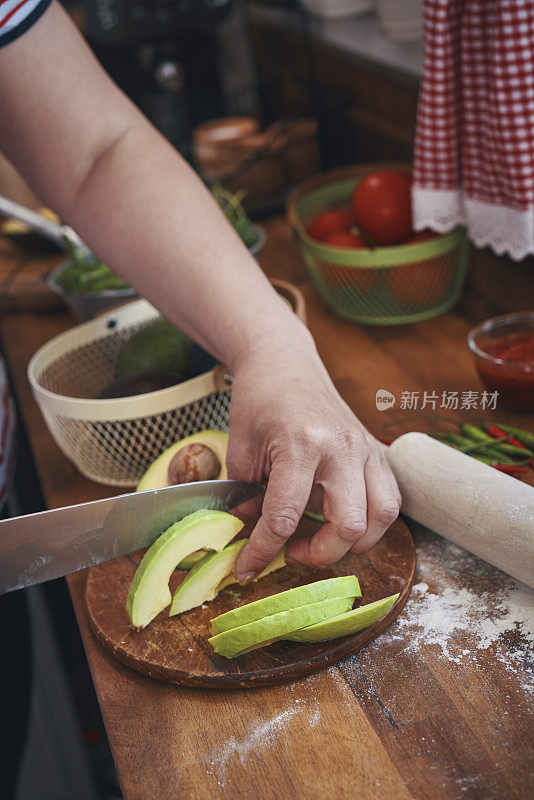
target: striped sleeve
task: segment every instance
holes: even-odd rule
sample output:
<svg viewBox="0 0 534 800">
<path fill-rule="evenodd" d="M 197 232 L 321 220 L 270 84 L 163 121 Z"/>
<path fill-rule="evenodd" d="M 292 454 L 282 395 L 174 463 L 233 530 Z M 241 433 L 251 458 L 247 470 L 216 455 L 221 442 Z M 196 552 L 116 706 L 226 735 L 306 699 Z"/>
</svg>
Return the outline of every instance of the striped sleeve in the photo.
<svg viewBox="0 0 534 800">
<path fill-rule="evenodd" d="M 33 25 L 50 5 L 51 0 L 0 0 L 0 48 L 19 37 Z"/>
</svg>

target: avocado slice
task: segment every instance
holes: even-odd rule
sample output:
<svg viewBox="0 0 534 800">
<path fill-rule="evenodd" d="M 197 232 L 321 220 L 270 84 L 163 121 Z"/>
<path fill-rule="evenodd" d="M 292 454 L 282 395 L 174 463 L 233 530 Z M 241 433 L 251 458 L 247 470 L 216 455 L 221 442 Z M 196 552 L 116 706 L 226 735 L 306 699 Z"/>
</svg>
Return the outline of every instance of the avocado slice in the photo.
<svg viewBox="0 0 534 800">
<path fill-rule="evenodd" d="M 220 462 L 221 466 L 220 474 L 216 478 L 221 480 L 227 478 L 226 463 L 226 456 L 228 444 L 228 433 L 221 431 L 210 430 L 198 432 L 177 442 L 166 450 L 154 461 L 140 480 L 137 487 L 137 491 L 150 490 L 169 486 L 168 471 L 170 463 L 179 450 L 192 444 L 202 444 L 212 449 Z"/>
<path fill-rule="evenodd" d="M 208 553 L 192 568 L 177 589 L 172 599 L 169 615 L 173 616 L 184 612 L 198 606 L 207 601 L 213 600 L 218 594 L 221 581 L 233 571 L 236 559 L 248 540 L 244 539 L 230 544 L 221 551 Z"/>
<path fill-rule="evenodd" d="M 177 569 L 184 570 L 189 570 L 195 566 L 209 551 L 204 549 L 197 551 L 186 557 L 177 565 Z"/>
<path fill-rule="evenodd" d="M 285 560 L 285 546 L 279 552 L 267 566 L 253 581 L 254 583 L 271 573 L 283 567 L 287 566 L 287 562 Z M 238 583 L 238 582 L 233 571 L 222 580 L 219 587 L 219 591 L 232 584 Z"/>
<path fill-rule="evenodd" d="M 143 629 L 171 602 L 171 595 L 168 584 L 173 571 L 183 558 L 203 547 L 218 551 L 222 550 L 236 535 L 243 528 L 243 522 L 236 517 L 222 511 L 206 510 L 199 510 L 187 516 L 167 529 L 151 546 L 144 555 L 131 584 L 126 604 L 126 610 L 135 629 Z"/>
<path fill-rule="evenodd" d="M 179 586 L 173 597 L 169 614 L 173 616 L 200 605 L 215 598 L 221 590 L 232 584 L 237 583 L 234 573 L 234 568 L 238 555 L 249 540 L 243 539 L 229 545 L 219 552 L 212 552 L 207 554 L 199 561 L 193 567 L 189 573 Z M 284 556 L 285 548 L 278 553 L 270 564 L 256 577 L 255 582 L 270 573 L 286 565 Z M 198 556 L 195 552 L 190 558 Z"/>
<path fill-rule="evenodd" d="M 385 615 L 390 609 L 398 598 L 399 593 L 346 612 L 340 615 L 286 635 L 284 638 L 292 641 L 305 642 L 319 642 L 338 638 L 355 633 L 373 624 Z"/>
<path fill-rule="evenodd" d="M 228 658 L 232 658 L 254 649 L 266 646 L 294 631 L 348 611 L 356 598 L 352 597 L 332 598 L 279 612 L 240 626 L 225 631 L 215 635 L 208 639 L 215 652 Z"/>
<path fill-rule="evenodd" d="M 358 580 L 354 575 L 326 579 L 285 591 L 236 608 L 214 618 L 211 622 L 211 633 L 215 635 L 242 626 L 249 624 L 280 612 L 334 598 L 360 597 L 361 593 Z M 348 607 L 352 607 L 352 601 Z"/>
</svg>

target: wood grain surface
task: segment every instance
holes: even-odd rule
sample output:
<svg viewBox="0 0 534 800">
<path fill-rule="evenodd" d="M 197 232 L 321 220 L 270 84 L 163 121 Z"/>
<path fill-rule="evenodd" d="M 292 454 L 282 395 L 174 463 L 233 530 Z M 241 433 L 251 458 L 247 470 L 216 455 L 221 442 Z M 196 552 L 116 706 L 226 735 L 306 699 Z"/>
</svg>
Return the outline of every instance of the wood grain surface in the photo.
<svg viewBox="0 0 534 800">
<path fill-rule="evenodd" d="M 479 559 L 409 521 L 418 559 L 413 590 L 402 612 L 384 633 L 356 654 L 314 675 L 277 686 L 238 691 L 215 689 L 208 691 L 165 683 L 128 668 L 101 646 L 90 627 L 85 599 L 87 571 L 70 575 L 68 584 L 125 800 L 236 800 L 342 800 L 355 796 L 368 800 L 531 800 L 534 769 L 533 654 L 522 637 L 521 617 L 534 595 Z M 328 311 L 312 289 L 293 237 L 280 217 L 266 224 L 269 239 L 259 259 L 268 275 L 297 283 L 306 297 L 309 325 L 325 364 L 344 399 L 374 434 L 391 437 L 407 430 L 428 430 L 439 424 L 440 409 L 419 412 L 394 408 L 380 412 L 375 405 L 375 390 L 384 387 L 400 398 L 402 391 L 482 390 L 465 342 L 469 329 L 485 317 L 534 306 L 533 258 L 517 264 L 484 251 L 471 251 L 467 287 L 459 307 L 437 319 L 398 328 L 365 328 L 340 321 Z M 28 361 L 41 344 L 75 324 L 66 312 L 18 313 L 0 319 L 3 344 L 46 504 L 51 508 L 118 493 L 84 479 L 56 447 L 32 398 L 26 375 Z M 482 417 L 534 430 L 533 415 L 515 415 L 497 408 Z M 448 416 L 477 422 L 479 412 L 462 410 L 445 412 Z M 25 502 L 24 485 L 19 487 L 19 498 Z"/>
<path fill-rule="evenodd" d="M 125 609 L 126 599 L 131 582 L 144 551 L 97 566 L 89 570 L 86 589 L 86 601 L 91 627 L 102 644 L 116 657 L 129 666 L 152 677 L 173 683 L 199 687 L 236 688 L 273 685 L 309 675 L 336 663 L 359 650 L 382 633 L 399 614 L 408 597 L 415 568 L 415 552 L 411 535 L 402 521 L 398 520 L 374 549 L 359 556 L 349 554 L 332 568 L 319 570 L 290 565 L 245 588 L 230 586 L 211 602 L 172 618 L 168 617 L 168 609 L 160 613 L 148 627 L 141 631 L 132 631 Z M 279 642 L 235 659 L 227 659 L 214 653 L 208 641 L 210 619 L 235 607 L 297 586 L 326 578 L 351 574 L 358 576 L 362 592 L 362 605 L 400 592 L 399 600 L 385 617 L 359 633 L 329 642 L 306 644 Z M 311 534 L 320 526 L 304 519 L 297 535 Z M 177 569 L 170 580 L 172 593 L 186 573 Z"/>
<path fill-rule="evenodd" d="M 36 253 L 5 238 L 0 238 L 0 317 L 10 313 L 18 313 L 26 311 L 52 311 L 60 309 L 63 305 L 60 297 L 49 289 L 46 284 L 46 276 L 65 259 L 60 253 Z"/>
</svg>

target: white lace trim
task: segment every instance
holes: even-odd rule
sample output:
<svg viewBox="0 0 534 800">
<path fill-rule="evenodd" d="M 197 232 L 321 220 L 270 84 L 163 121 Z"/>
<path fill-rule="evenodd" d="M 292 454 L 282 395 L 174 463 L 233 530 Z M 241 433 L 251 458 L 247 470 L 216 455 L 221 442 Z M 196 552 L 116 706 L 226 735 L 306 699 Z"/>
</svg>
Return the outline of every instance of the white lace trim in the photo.
<svg viewBox="0 0 534 800">
<path fill-rule="evenodd" d="M 415 187 L 412 194 L 414 226 L 417 231 L 428 227 L 443 234 L 460 225 L 465 225 L 470 239 L 479 247 L 490 246 L 499 256 L 507 252 L 513 259 L 518 261 L 534 253 L 534 205 L 525 212 L 470 199 L 460 190 L 429 190 Z"/>
</svg>

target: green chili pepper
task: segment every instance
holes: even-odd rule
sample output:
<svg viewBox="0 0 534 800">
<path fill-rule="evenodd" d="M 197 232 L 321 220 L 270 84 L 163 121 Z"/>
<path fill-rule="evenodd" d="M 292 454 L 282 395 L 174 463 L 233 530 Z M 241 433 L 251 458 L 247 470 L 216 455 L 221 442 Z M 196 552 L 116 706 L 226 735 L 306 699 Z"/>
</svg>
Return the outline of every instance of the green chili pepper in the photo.
<svg viewBox="0 0 534 800">
<path fill-rule="evenodd" d="M 495 444 L 495 440 L 488 434 L 479 427 L 468 423 L 461 423 L 460 428 L 463 435 L 466 436 L 474 441 L 485 442 L 490 442 Z"/>
<path fill-rule="evenodd" d="M 495 440 L 489 437 L 489 441 L 483 441 L 473 442 L 473 439 L 453 433 L 436 435 L 432 438 L 437 438 L 453 446 L 461 452 L 489 463 L 497 462 L 507 464 L 513 464 L 517 462 L 502 453 L 498 445 Z"/>
<path fill-rule="evenodd" d="M 520 441 L 528 447 L 534 450 L 534 434 L 524 430 L 518 428 L 503 424 L 499 424 L 500 428 Z"/>
<path fill-rule="evenodd" d="M 462 431 L 471 438 L 483 444 L 487 444 L 489 449 L 485 452 L 502 453 L 512 456 L 519 457 L 523 459 L 527 456 L 532 455 L 527 451 L 506 442 L 501 442 L 488 434 L 479 427 L 465 423 L 461 425 Z"/>
<path fill-rule="evenodd" d="M 534 455 L 531 451 L 520 448 L 506 442 L 501 442 L 497 445 L 502 451 L 512 456 L 520 457 L 520 458 L 524 459 L 528 456 L 528 459 L 533 459 Z"/>
</svg>

